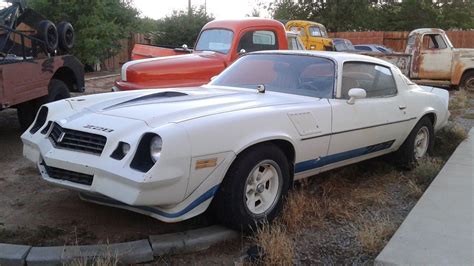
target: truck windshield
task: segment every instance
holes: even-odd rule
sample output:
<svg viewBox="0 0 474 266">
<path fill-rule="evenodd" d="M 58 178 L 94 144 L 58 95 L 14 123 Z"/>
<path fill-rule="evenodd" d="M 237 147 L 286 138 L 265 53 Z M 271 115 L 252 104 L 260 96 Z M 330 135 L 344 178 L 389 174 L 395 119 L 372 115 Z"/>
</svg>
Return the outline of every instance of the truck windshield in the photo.
<svg viewBox="0 0 474 266">
<path fill-rule="evenodd" d="M 214 80 L 209 85 L 216 85 L 251 89 L 256 90 L 258 85 L 264 85 L 266 90 L 283 93 L 322 98 L 332 98 L 335 81 L 335 64 L 331 60 L 321 57 L 305 55 L 277 54 L 249 54 L 239 59 Z"/>
<path fill-rule="evenodd" d="M 230 50 L 233 37 L 233 32 L 229 30 L 221 29 L 210 29 L 202 32 L 196 45 L 195 50 L 198 51 L 213 51 L 225 54 L 227 54 Z"/>
</svg>

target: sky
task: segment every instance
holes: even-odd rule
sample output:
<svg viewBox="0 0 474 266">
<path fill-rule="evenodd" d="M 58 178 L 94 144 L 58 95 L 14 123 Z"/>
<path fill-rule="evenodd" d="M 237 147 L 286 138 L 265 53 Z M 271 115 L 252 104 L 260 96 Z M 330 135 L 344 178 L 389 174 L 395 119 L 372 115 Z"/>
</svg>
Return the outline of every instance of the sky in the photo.
<svg viewBox="0 0 474 266">
<path fill-rule="evenodd" d="M 254 7 L 257 7 L 258 3 L 267 4 L 265 3 L 274 2 L 270 0 L 207 0 L 206 3 L 208 13 L 212 13 L 217 19 L 229 19 L 245 17 L 246 14 L 251 14 Z M 162 18 L 171 14 L 173 10 L 186 10 L 188 5 L 188 0 L 166 0 L 162 1 L 158 0 L 134 0 L 136 7 L 142 12 L 142 16 L 145 16 L 156 19 Z M 192 0 L 192 5 L 197 6 L 204 5 L 205 0 Z M 268 14 L 262 12 L 260 17 L 268 17 Z"/>
</svg>

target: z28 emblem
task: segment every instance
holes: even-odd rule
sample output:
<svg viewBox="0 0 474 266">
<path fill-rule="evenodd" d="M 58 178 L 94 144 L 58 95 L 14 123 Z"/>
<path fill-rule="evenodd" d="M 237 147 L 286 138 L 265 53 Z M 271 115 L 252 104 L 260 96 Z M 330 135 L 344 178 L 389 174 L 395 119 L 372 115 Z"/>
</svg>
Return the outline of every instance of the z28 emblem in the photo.
<svg viewBox="0 0 474 266">
<path fill-rule="evenodd" d="M 100 127 L 92 125 L 87 125 L 82 127 L 86 128 L 100 131 L 101 131 L 109 133 L 114 131 L 113 129 L 103 128 L 105 127 Z"/>
</svg>

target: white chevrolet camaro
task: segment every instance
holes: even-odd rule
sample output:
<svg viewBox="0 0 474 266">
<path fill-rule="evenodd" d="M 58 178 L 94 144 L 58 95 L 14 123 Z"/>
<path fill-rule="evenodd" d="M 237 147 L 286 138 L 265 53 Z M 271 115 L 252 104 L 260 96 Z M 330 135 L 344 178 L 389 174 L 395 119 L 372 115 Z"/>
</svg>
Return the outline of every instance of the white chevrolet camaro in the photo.
<svg viewBox="0 0 474 266">
<path fill-rule="evenodd" d="M 110 93 L 73 98 L 47 104 L 41 107 L 34 122 L 22 136 L 25 156 L 36 163 L 45 181 L 79 191 L 81 199 L 131 210 L 168 222 L 182 221 L 202 213 L 211 206 L 220 222 L 233 227 L 249 226 L 264 220 L 272 220 L 281 209 L 285 197 L 294 180 L 311 176 L 338 167 L 397 151 L 396 157 L 405 164 L 413 165 L 432 149 L 435 132 L 447 124 L 449 94 L 446 90 L 418 86 L 406 78 L 396 66 L 375 58 L 361 55 L 330 52 L 288 51 L 269 51 L 246 54 L 209 84 L 198 88 L 164 89 Z"/>
</svg>

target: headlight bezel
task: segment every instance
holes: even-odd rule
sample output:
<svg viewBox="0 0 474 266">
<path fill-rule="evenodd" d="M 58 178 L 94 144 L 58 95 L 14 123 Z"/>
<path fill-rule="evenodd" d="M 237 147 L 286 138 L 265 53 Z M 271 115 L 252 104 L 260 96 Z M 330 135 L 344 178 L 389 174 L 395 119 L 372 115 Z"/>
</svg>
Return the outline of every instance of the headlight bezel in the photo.
<svg viewBox="0 0 474 266">
<path fill-rule="evenodd" d="M 163 140 L 159 134 L 149 132 L 144 134 L 143 135 L 140 140 L 134 156 L 130 165 L 131 168 L 145 173 L 147 172 L 158 162 L 161 155 L 161 149 L 155 155 L 159 155 L 153 158 L 151 151 L 152 138 L 157 137 L 161 140 L 161 148 Z"/>
</svg>

